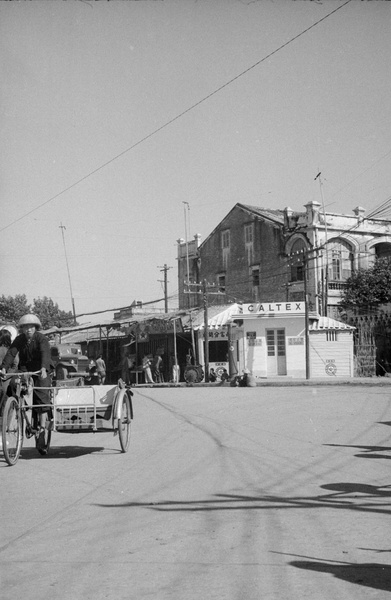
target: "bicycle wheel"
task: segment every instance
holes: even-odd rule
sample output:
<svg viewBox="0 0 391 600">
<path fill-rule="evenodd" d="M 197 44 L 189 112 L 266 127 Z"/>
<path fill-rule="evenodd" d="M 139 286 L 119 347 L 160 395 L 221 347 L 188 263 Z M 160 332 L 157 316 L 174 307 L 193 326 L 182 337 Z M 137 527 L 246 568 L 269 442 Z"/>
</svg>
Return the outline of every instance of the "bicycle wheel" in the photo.
<svg viewBox="0 0 391 600">
<path fill-rule="evenodd" d="M 3 451 L 6 462 L 12 467 L 18 461 L 23 443 L 23 416 L 17 399 L 13 397 L 9 397 L 6 402 L 3 414 L 2 435 Z"/>
<path fill-rule="evenodd" d="M 121 449 L 123 453 L 127 452 L 130 442 L 131 411 L 130 399 L 128 395 L 125 393 L 122 399 L 121 417 L 118 421 L 118 428 L 119 438 Z"/>
</svg>

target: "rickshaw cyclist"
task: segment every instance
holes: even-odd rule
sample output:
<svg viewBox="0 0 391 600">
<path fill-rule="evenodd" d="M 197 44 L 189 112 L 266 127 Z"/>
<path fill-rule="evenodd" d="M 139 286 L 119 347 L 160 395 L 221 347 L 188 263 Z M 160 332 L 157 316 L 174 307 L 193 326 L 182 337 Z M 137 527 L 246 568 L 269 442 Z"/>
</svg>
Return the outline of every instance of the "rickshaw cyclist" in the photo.
<svg viewBox="0 0 391 600">
<path fill-rule="evenodd" d="M 19 360 L 18 371 L 41 371 L 38 375 L 33 376 L 34 383 L 33 394 L 33 403 L 38 419 L 38 426 L 36 434 L 36 447 L 44 453 L 45 451 L 45 429 L 48 415 L 51 411 L 50 404 L 50 389 L 36 389 L 41 387 L 46 388 L 50 388 L 51 384 L 51 379 L 48 373 L 50 369 L 50 346 L 47 339 L 39 330 L 41 327 L 41 323 L 38 317 L 32 314 L 27 314 L 20 319 L 18 326 L 21 332 L 14 340 L 8 350 L 0 367 L 3 377 L 12 365 L 17 354 L 19 354 Z M 13 385 L 12 378 L 8 390 L 8 395 L 12 395 Z"/>
</svg>

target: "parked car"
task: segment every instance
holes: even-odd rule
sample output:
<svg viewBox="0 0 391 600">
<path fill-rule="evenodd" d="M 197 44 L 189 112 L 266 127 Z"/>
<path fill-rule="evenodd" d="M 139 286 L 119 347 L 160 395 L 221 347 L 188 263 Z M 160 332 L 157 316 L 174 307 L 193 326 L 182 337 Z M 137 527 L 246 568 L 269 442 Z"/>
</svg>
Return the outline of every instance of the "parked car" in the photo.
<svg viewBox="0 0 391 600">
<path fill-rule="evenodd" d="M 59 344 L 50 342 L 51 350 L 51 358 L 55 371 L 55 376 L 57 380 L 63 380 L 68 378 L 71 373 L 77 375 L 86 375 L 88 371 L 88 365 L 89 361 L 88 357 L 83 355 L 80 344 Z"/>
</svg>

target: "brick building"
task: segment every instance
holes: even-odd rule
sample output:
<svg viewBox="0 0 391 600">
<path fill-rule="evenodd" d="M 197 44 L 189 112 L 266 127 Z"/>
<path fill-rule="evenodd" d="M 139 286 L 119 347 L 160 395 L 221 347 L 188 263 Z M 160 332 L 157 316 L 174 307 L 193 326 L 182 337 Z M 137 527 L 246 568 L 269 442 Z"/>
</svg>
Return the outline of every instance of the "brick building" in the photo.
<svg viewBox="0 0 391 600">
<path fill-rule="evenodd" d="M 391 256 L 391 221 L 365 215 L 365 209 L 357 207 L 350 216 L 323 212 L 319 203 L 313 201 L 305 205 L 305 212 L 295 212 L 288 207 L 283 210 L 272 210 L 237 203 L 202 243 L 199 233 L 188 244 L 183 239 L 178 240 L 178 268 L 179 308 L 184 309 L 202 305 L 202 297 L 199 286 L 189 285 L 204 281 L 221 291 L 220 295 L 213 295 L 213 303 L 248 302 L 287 302 L 304 300 L 305 290 L 304 272 L 307 271 L 307 291 L 310 310 L 334 318 L 339 318 L 338 305 L 346 280 L 355 269 L 369 267 L 377 257 Z"/>
</svg>

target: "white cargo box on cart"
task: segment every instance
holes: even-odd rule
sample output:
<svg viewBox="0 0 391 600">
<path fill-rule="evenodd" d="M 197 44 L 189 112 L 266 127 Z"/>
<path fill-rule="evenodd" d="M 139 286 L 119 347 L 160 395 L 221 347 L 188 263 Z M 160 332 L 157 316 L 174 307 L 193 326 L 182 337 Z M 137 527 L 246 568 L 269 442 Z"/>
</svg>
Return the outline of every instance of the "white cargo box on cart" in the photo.
<svg viewBox="0 0 391 600">
<path fill-rule="evenodd" d="M 54 396 L 53 400 L 54 408 L 54 429 L 58 431 L 77 431 L 89 429 L 94 430 L 105 428 L 112 429 L 112 413 L 114 401 L 119 391 L 118 386 L 106 385 L 97 385 L 95 386 L 68 387 L 54 388 Z"/>
</svg>

